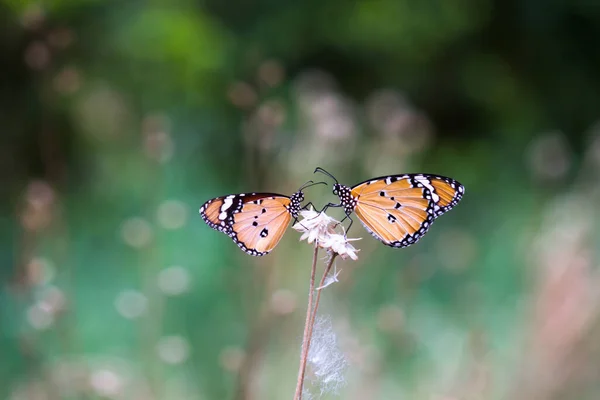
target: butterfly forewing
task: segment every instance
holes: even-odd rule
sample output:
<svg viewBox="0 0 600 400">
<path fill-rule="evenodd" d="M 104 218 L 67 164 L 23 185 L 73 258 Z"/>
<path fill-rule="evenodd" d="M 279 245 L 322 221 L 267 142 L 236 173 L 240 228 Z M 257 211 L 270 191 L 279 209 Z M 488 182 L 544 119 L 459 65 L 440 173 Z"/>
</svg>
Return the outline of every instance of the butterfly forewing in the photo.
<svg viewBox="0 0 600 400">
<path fill-rule="evenodd" d="M 212 228 L 225 233 L 244 251 L 250 255 L 259 256 L 266 255 L 277 245 L 292 217 L 289 209 L 291 201 L 289 197 L 282 195 L 270 193 L 250 193 L 219 197 L 208 201 L 200 208 L 200 213 L 205 222 Z"/>
<path fill-rule="evenodd" d="M 213 227 L 212 225 L 218 225 L 222 222 L 219 219 L 220 210 L 223 203 L 223 198 L 216 198 L 206 203 L 201 210 L 201 214 L 203 218 L 207 223 Z"/>
<path fill-rule="evenodd" d="M 429 176 L 428 178 L 431 186 L 434 188 L 433 199 L 436 203 L 436 209 L 435 211 L 436 217 L 450 210 L 461 200 L 464 193 L 464 187 L 458 182 L 450 178 L 435 176 Z"/>
</svg>

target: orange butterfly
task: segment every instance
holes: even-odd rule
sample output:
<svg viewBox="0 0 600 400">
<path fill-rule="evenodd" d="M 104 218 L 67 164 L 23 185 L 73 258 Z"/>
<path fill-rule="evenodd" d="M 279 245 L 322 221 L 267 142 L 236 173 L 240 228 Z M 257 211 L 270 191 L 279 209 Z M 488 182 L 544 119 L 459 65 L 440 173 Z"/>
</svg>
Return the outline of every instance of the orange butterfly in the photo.
<svg viewBox="0 0 600 400">
<path fill-rule="evenodd" d="M 297 220 L 299 211 L 313 203 L 308 203 L 303 208 L 301 204 L 304 200 L 303 189 L 314 185 L 327 183 L 309 181 L 290 197 L 281 194 L 269 193 L 249 193 L 226 195 L 209 200 L 198 210 L 205 222 L 212 228 L 226 234 L 246 253 L 255 256 L 262 256 L 268 254 L 280 241 L 291 219 Z"/>
<path fill-rule="evenodd" d="M 324 207 L 323 211 L 329 207 L 343 207 L 347 218 L 351 220 L 349 228 L 352 224 L 351 213 L 355 212 L 360 221 L 372 235 L 386 245 L 397 248 L 407 247 L 417 242 L 427 231 L 434 220 L 454 207 L 461 199 L 465 190 L 463 185 L 453 179 L 437 175 L 421 174 L 410 174 L 394 175 L 375 178 L 362 182 L 352 187 L 339 184 L 336 178 L 319 166 L 315 171 L 323 173 L 334 179 L 333 192 L 340 200 L 339 204 L 330 203 Z"/>
</svg>

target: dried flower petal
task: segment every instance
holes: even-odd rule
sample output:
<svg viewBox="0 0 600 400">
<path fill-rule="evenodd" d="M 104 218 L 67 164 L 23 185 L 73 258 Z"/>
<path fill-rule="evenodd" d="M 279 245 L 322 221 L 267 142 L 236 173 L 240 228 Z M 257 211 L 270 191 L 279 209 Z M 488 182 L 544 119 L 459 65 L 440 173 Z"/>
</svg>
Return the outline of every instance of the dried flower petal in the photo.
<svg viewBox="0 0 600 400">
<path fill-rule="evenodd" d="M 334 270 L 329 272 L 322 286 L 321 286 L 315 289 L 317 290 L 321 290 L 331 285 L 331 284 L 339 282 L 338 277 L 341 270 L 338 271 L 336 266 L 334 263 Z"/>
<path fill-rule="evenodd" d="M 358 250 L 348 242 L 356 240 L 360 240 L 360 238 L 352 239 L 347 239 L 344 235 L 338 234 L 330 234 L 324 242 L 320 242 L 320 246 L 338 254 L 343 259 L 351 258 L 353 260 L 357 260 L 358 258 L 357 254 Z"/>
<path fill-rule="evenodd" d="M 350 258 L 353 260 L 358 260 L 357 252 L 359 251 L 348 242 L 361 239 L 348 239 L 345 234 L 337 233 L 335 229 L 339 227 L 343 230 L 341 223 L 323 212 L 317 212 L 312 209 L 300 211 L 300 214 L 303 219 L 294 225 L 292 228 L 302 233 L 300 240 L 307 240 L 308 243 L 316 242 L 320 247 L 338 255 L 344 259 Z"/>
</svg>

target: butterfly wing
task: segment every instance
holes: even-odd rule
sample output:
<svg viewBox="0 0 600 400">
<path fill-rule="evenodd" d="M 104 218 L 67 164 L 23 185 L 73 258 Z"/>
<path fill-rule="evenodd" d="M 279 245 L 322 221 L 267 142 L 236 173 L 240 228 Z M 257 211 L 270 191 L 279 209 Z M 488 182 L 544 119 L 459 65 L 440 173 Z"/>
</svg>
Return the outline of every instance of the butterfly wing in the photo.
<svg viewBox="0 0 600 400">
<path fill-rule="evenodd" d="M 264 198 L 258 198 L 244 203 L 241 210 L 233 215 L 233 231 L 235 235 L 233 238 L 241 249 L 250 254 L 255 255 L 264 255 L 269 253 L 280 241 L 291 219 L 291 215 L 289 211 L 290 199 L 287 197 L 279 195 L 275 195 Z"/>
<path fill-rule="evenodd" d="M 289 197 L 283 195 L 268 193 L 252 193 L 219 197 L 208 201 L 200 209 L 200 213 L 206 223 L 213 228 L 227 234 L 245 252 L 254 256 L 260 256 L 268 254 L 280 241 L 291 219 L 289 208 L 291 202 Z"/>
<path fill-rule="evenodd" d="M 416 243 L 427 231 L 435 219 L 456 205 L 464 192 L 464 188 L 457 182 L 448 178 L 422 174 L 407 174 L 377 178 L 358 184 L 352 188 L 351 194 L 356 200 L 355 212 L 367 230 L 376 238 L 389 246 L 401 248 Z"/>
<path fill-rule="evenodd" d="M 432 199 L 434 202 L 434 211 L 436 218 L 450 210 L 461 200 L 464 194 L 464 186 L 454 179 L 440 176 L 426 175 L 420 174 L 422 175 L 416 175 L 416 179 L 419 181 L 432 192 Z"/>
</svg>

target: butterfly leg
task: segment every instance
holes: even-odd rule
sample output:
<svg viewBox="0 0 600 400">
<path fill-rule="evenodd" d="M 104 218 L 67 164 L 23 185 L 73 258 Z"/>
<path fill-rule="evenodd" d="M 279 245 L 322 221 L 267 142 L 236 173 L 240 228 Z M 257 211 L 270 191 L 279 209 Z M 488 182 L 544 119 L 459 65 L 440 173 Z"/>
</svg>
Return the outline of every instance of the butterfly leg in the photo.
<svg viewBox="0 0 600 400">
<path fill-rule="evenodd" d="M 350 216 L 350 214 L 346 214 L 345 217 L 339 222 L 341 223 L 347 219 L 351 220 L 350 221 L 350 224 L 348 226 L 345 230 L 345 235 L 349 231 L 354 221 L 353 220 Z"/>
<path fill-rule="evenodd" d="M 312 206 L 314 210 L 315 208 L 316 210 L 316 208 L 312 202 L 308 202 L 307 204 L 306 202 L 306 205 L 302 207 L 302 210 L 308 210 L 309 206 Z"/>
<path fill-rule="evenodd" d="M 294 222 L 293 220 L 292 226 L 296 225 L 297 222 L 298 224 L 298 218 L 294 218 Z M 305 229 L 307 228 L 305 226 L 300 223 Z"/>
<path fill-rule="evenodd" d="M 342 205 L 341 203 L 337 204 L 331 203 L 329 203 L 323 207 L 320 212 L 320 213 L 325 212 L 328 208 L 332 207 L 334 208 L 338 207 L 342 207 Z"/>
<path fill-rule="evenodd" d="M 350 221 L 350 223 L 346 229 L 346 234 L 349 231 L 354 221 L 349 215 L 346 215 L 346 216 Z"/>
<path fill-rule="evenodd" d="M 308 203 L 300 209 L 304 210 L 308 210 L 309 206 L 312 206 L 314 210 L 316 208 L 312 202 L 308 202 Z M 294 224 L 298 223 L 298 219 L 296 216 L 292 225 L 296 225 Z M 300 223 L 300 225 L 307 229 L 305 226 Z"/>
</svg>

